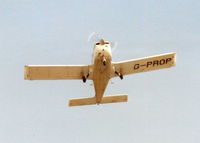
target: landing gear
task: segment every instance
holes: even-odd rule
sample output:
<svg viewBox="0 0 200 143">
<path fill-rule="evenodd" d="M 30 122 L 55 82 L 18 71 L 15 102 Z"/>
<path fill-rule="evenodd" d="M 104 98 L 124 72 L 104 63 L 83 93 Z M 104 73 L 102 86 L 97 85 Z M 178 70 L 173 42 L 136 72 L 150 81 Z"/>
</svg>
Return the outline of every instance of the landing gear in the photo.
<svg viewBox="0 0 200 143">
<path fill-rule="evenodd" d="M 85 84 L 86 81 L 86 77 L 84 76 L 83 75 L 82 79 Z"/>
<path fill-rule="evenodd" d="M 123 79 L 123 75 L 122 74 L 117 72 L 116 70 L 115 73 L 116 74 L 120 77 L 121 81 Z"/>
<path fill-rule="evenodd" d="M 119 76 L 121 80 L 123 79 L 123 75 L 121 73 L 120 76 Z"/>
<path fill-rule="evenodd" d="M 106 59 L 107 58 L 103 57 L 103 65 L 106 66 Z"/>
<path fill-rule="evenodd" d="M 84 83 L 85 83 L 87 79 L 89 76 L 89 74 L 86 75 L 88 76 L 82 76 L 82 79 Z"/>
</svg>

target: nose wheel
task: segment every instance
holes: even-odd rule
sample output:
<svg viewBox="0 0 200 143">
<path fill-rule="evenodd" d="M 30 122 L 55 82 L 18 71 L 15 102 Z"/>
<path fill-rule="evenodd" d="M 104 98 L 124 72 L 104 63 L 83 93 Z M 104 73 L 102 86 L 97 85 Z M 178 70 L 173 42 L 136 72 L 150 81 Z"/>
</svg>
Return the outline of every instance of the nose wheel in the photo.
<svg viewBox="0 0 200 143">
<path fill-rule="evenodd" d="M 106 66 L 106 59 L 107 58 L 103 57 L 103 65 Z"/>
</svg>

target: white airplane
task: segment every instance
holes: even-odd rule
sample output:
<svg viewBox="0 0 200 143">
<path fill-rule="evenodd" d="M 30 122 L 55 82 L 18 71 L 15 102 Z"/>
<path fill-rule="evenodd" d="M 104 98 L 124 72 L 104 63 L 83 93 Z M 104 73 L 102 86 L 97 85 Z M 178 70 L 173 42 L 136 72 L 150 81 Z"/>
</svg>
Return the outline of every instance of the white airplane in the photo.
<svg viewBox="0 0 200 143">
<path fill-rule="evenodd" d="M 128 99 L 128 95 L 124 95 L 104 96 L 105 90 L 110 79 L 114 77 L 118 77 L 122 80 L 125 75 L 131 74 L 150 71 L 175 66 L 176 62 L 176 53 L 170 53 L 159 55 L 148 57 L 138 59 L 134 59 L 126 61 L 116 62 L 112 62 L 111 46 L 109 42 L 102 39 L 94 45 L 93 56 L 93 63 L 90 65 L 26 65 L 25 67 L 24 78 L 27 80 L 58 80 L 75 79 L 79 79 L 84 81 L 82 82 L 86 82 L 86 80 L 93 80 L 95 91 L 95 96 L 90 98 L 73 99 L 69 101 L 69 106 L 89 105 L 94 104 L 112 103 L 117 102 L 126 102 Z"/>
</svg>

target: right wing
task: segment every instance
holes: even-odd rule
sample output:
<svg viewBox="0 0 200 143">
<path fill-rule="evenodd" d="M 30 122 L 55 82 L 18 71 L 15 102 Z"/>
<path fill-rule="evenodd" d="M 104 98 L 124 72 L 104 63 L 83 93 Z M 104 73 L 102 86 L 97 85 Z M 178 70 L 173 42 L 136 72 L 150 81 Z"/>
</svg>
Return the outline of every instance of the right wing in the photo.
<svg viewBox="0 0 200 143">
<path fill-rule="evenodd" d="M 120 62 L 112 63 L 113 69 L 114 67 L 114 72 L 111 77 L 115 77 L 121 75 L 119 74 L 124 75 L 133 74 L 135 73 L 144 72 L 161 69 L 164 68 L 168 68 L 174 66 L 175 66 L 176 62 L 176 53 L 167 53 L 169 54 L 158 55 L 144 58 L 136 59 L 125 61 Z"/>
<path fill-rule="evenodd" d="M 90 67 L 91 65 L 57 65 L 26 65 L 24 68 L 24 78 L 27 80 L 52 80 L 69 79 L 83 79 L 83 75 L 84 76 L 89 79 L 91 79 L 90 71 Z"/>
</svg>

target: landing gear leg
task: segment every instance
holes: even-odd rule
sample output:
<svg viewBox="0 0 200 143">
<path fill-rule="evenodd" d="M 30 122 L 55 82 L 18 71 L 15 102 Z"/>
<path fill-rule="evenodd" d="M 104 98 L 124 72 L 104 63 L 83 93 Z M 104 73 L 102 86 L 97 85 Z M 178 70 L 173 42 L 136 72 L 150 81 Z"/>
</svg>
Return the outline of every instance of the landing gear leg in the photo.
<svg viewBox="0 0 200 143">
<path fill-rule="evenodd" d="M 116 70 L 115 73 L 116 74 L 120 77 L 121 81 L 123 79 L 123 75 L 122 74 L 117 72 Z"/>
<path fill-rule="evenodd" d="M 82 79 L 85 84 L 86 81 L 86 77 L 84 76 L 83 75 Z"/>
<path fill-rule="evenodd" d="M 89 76 L 89 74 L 86 75 L 88 76 L 82 76 L 82 79 L 84 83 L 85 83 L 87 79 Z"/>
<path fill-rule="evenodd" d="M 123 79 L 123 75 L 121 73 L 120 76 L 119 76 L 121 80 Z"/>
</svg>

